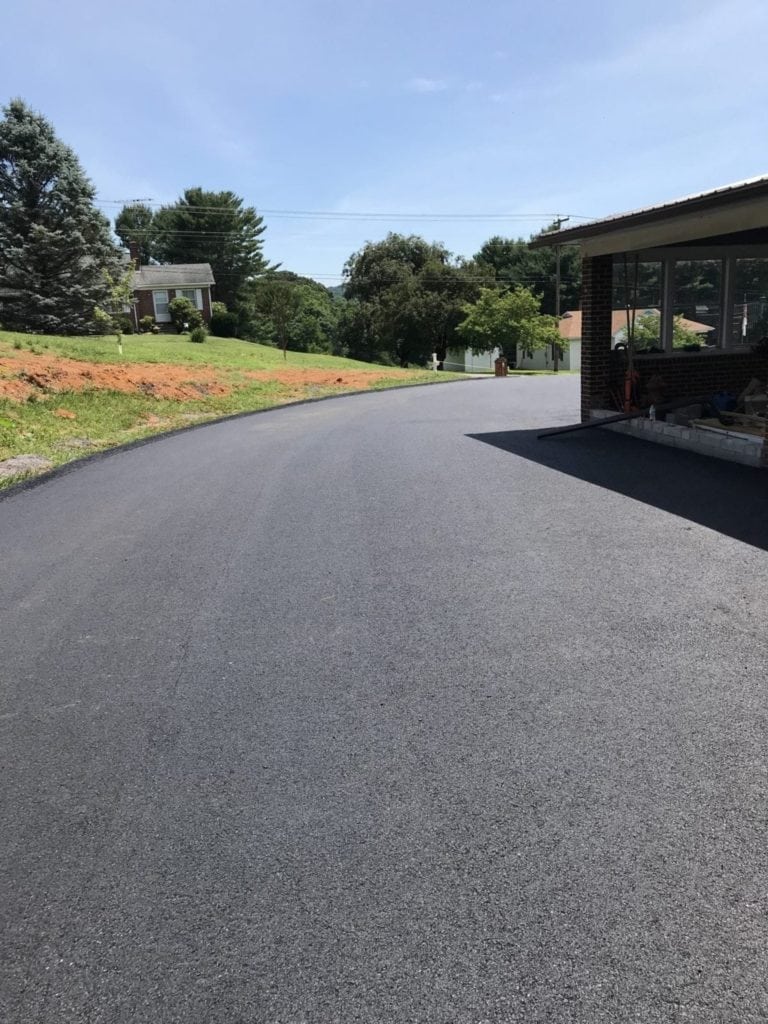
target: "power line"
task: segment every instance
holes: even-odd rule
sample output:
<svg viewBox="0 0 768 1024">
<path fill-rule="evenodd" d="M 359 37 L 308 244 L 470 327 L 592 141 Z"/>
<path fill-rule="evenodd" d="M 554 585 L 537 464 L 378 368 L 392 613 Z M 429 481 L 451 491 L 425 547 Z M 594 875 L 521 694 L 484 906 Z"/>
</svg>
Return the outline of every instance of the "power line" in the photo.
<svg viewBox="0 0 768 1024">
<path fill-rule="evenodd" d="M 466 213 L 448 212 L 397 212 L 379 211 L 373 212 L 282 209 L 254 207 L 255 212 L 259 215 L 265 214 L 274 217 L 309 219 L 358 220 L 388 220 L 392 219 L 430 221 L 499 220 L 529 221 L 547 219 L 556 220 L 559 215 L 554 213 L 511 213 L 489 212 Z M 171 204 L 167 205 L 154 201 L 141 201 L 143 205 L 153 208 L 186 213 L 216 213 L 222 216 L 234 216 L 247 211 L 249 207 L 188 206 L 181 204 Z M 136 200 L 100 199 L 98 204 L 102 205 L 135 206 Z M 572 219 L 591 220 L 592 216 L 569 214 Z"/>
</svg>

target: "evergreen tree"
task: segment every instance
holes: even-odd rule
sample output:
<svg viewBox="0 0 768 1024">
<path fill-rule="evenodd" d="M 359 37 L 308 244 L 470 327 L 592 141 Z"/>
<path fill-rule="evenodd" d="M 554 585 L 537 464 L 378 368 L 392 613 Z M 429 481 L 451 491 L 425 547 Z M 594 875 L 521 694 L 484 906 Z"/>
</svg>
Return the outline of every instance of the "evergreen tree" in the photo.
<svg viewBox="0 0 768 1024">
<path fill-rule="evenodd" d="M 521 238 L 515 239 L 494 236 L 485 242 L 474 258 L 477 264 L 490 270 L 494 275 L 499 287 L 525 287 L 541 297 L 541 312 L 552 315 L 556 313 L 556 252 L 554 248 L 530 249 L 527 241 Z M 579 308 L 580 300 L 581 276 L 580 252 L 578 246 L 564 244 L 561 248 L 561 268 L 560 311 Z M 551 224 L 549 230 L 555 227 Z"/>
<path fill-rule="evenodd" d="M 155 215 L 153 223 L 154 255 L 159 261 L 169 263 L 210 263 L 216 284 L 216 297 L 231 309 L 238 307 L 245 282 L 269 270 L 262 253 L 262 236 L 265 230 L 263 220 L 253 208 L 244 208 L 242 199 L 231 192 L 211 192 L 194 188 L 187 189 L 176 204 L 161 208 Z"/>
<path fill-rule="evenodd" d="M 118 214 L 115 220 L 115 232 L 127 249 L 130 242 L 136 242 L 139 247 L 139 252 L 142 264 L 149 264 L 153 258 L 153 232 L 154 213 L 150 207 L 142 203 L 131 203 L 125 205 Z"/>
<path fill-rule="evenodd" d="M 109 290 L 106 275 L 117 266 L 118 254 L 110 235 L 109 221 L 93 206 L 95 191 L 73 151 L 57 139 L 52 124 L 17 99 L 4 108 L 0 128 L 0 290 L 5 291 L 2 314 L 5 328 L 44 333 L 85 333 L 94 329 L 94 309 L 103 303 Z"/>
</svg>

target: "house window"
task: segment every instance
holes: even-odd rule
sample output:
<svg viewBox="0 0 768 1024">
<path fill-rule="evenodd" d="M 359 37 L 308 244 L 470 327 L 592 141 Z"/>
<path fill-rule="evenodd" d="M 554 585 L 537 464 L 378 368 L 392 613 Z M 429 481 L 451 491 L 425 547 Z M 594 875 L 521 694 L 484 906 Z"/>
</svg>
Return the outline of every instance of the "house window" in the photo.
<svg viewBox="0 0 768 1024">
<path fill-rule="evenodd" d="M 613 283 L 612 346 L 627 344 L 629 333 L 633 334 L 636 354 L 662 351 L 661 334 L 661 312 L 663 292 L 663 266 L 660 260 L 636 260 L 631 258 L 614 262 Z"/>
<path fill-rule="evenodd" d="M 176 296 L 186 298 L 199 310 L 203 310 L 202 293 L 202 289 L 196 288 L 176 289 Z"/>
<path fill-rule="evenodd" d="M 152 294 L 155 314 L 155 319 L 158 323 L 165 322 L 170 322 L 168 290 L 154 290 Z"/>
<path fill-rule="evenodd" d="M 693 259 L 675 261 L 674 265 L 671 297 L 674 317 L 672 345 L 673 349 L 694 350 L 698 347 L 716 346 L 721 344 L 721 296 L 722 262 L 718 260 Z"/>
<path fill-rule="evenodd" d="M 735 345 L 752 345 L 768 335 L 768 258 L 739 258 L 734 261 L 733 304 L 730 342 Z"/>
</svg>

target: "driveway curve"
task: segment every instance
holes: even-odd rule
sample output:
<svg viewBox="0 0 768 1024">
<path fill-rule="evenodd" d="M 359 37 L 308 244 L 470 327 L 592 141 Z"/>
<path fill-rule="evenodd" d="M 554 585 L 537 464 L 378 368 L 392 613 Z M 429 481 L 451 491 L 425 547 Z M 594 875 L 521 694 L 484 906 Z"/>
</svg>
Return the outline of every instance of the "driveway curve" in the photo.
<svg viewBox="0 0 768 1024">
<path fill-rule="evenodd" d="M 762 475 L 598 431 L 537 443 L 531 431 L 577 418 L 578 378 L 480 380 L 350 397 L 215 424 L 95 461 L 0 501 L 2 811 L 0 1018 L 8 1024 L 395 1022 L 765 1022 L 768 852 L 765 544 L 726 503 L 737 492 L 765 501 Z"/>
</svg>

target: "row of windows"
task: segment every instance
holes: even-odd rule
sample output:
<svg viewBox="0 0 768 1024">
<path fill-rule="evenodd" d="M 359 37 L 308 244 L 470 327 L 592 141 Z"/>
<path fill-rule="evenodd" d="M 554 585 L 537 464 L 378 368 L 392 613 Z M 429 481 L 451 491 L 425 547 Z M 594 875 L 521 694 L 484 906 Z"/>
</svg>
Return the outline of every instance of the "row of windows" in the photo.
<svg viewBox="0 0 768 1024">
<path fill-rule="evenodd" d="M 636 351 L 658 352 L 680 349 L 697 350 L 752 345 L 768 335 L 768 258 L 738 258 L 729 256 L 721 259 L 688 259 L 642 260 L 638 263 L 617 261 L 614 265 L 614 310 L 629 309 L 634 313 L 632 317 Z M 627 328 L 622 328 L 622 337 L 614 336 L 615 341 L 625 340 Z"/>
<path fill-rule="evenodd" d="M 162 289 L 152 291 L 155 315 L 155 319 L 159 322 L 166 322 L 170 321 L 169 305 L 169 293 L 168 289 Z M 177 288 L 175 291 L 175 297 L 182 297 L 188 299 L 199 310 L 203 310 L 202 289 L 198 288 Z"/>
</svg>

